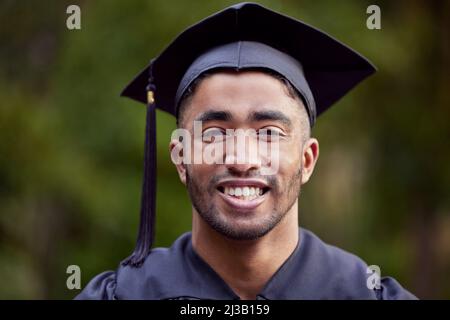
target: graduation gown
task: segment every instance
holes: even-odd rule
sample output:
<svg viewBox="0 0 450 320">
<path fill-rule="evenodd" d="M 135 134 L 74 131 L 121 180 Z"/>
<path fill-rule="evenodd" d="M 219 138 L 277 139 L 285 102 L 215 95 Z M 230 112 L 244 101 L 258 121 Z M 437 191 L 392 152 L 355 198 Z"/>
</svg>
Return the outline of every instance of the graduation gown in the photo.
<svg viewBox="0 0 450 320">
<path fill-rule="evenodd" d="M 103 272 L 92 279 L 76 299 L 150 299 L 154 300 L 165 299 L 208 299 L 235 300 L 240 299 L 220 277 L 193 249 L 190 231 L 179 237 L 170 248 L 154 248 L 140 268 L 120 265 L 116 271 Z M 380 289 L 367 289 L 367 266 L 360 258 L 336 247 L 326 244 L 311 232 L 303 228 L 299 228 L 299 243 L 294 251 L 268 282 L 256 298 L 269 300 L 284 299 L 290 300 L 307 299 L 416 299 L 416 297 L 403 288 L 397 281 L 390 277 L 382 277 Z"/>
</svg>

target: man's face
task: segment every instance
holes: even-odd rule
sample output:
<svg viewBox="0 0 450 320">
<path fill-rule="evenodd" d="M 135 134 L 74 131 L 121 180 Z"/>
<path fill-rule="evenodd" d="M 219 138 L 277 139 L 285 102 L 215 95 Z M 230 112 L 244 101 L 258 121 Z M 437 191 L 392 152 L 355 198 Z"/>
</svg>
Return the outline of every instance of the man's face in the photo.
<svg viewBox="0 0 450 320">
<path fill-rule="evenodd" d="M 266 234 L 277 225 L 297 201 L 301 185 L 308 180 L 318 155 L 318 141 L 306 137 L 309 125 L 304 107 L 298 99 L 294 99 L 288 95 L 287 89 L 281 81 L 267 74 L 255 71 L 221 72 L 209 76 L 200 82 L 184 111 L 181 126 L 193 133 L 194 121 L 201 120 L 203 137 L 214 137 L 215 141 L 230 139 L 225 133 L 227 129 L 253 129 L 258 135 L 247 138 L 245 148 L 236 148 L 232 151 L 225 150 L 218 156 L 223 158 L 222 164 L 182 164 L 177 166 L 182 182 L 186 184 L 194 209 L 209 226 L 226 237 L 241 240 L 256 239 Z M 277 171 L 270 175 L 262 174 L 263 166 L 268 164 L 267 159 L 262 159 L 265 155 L 250 156 L 251 147 L 257 148 L 259 140 L 264 139 L 270 147 L 271 142 L 265 130 L 278 133 L 278 160 Z M 240 152 L 246 152 L 246 162 L 238 164 L 236 160 Z M 193 152 L 202 152 L 197 146 L 204 147 L 212 142 L 203 142 L 193 148 Z M 171 149 L 178 142 L 171 141 Z"/>
</svg>

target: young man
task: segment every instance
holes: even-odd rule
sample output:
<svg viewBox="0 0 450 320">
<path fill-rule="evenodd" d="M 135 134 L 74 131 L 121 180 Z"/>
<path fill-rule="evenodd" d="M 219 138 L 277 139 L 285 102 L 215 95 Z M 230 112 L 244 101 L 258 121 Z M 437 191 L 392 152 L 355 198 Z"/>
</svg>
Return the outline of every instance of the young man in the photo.
<svg viewBox="0 0 450 320">
<path fill-rule="evenodd" d="M 301 22 L 274 12 L 256 4 L 242 3 L 218 12 L 184 31 L 124 89 L 123 95 L 148 104 L 143 194 L 142 198 L 141 221 L 136 249 L 114 272 L 105 272 L 94 278 L 77 298 L 83 299 L 415 299 L 392 278 L 382 278 L 372 286 L 368 285 L 367 265 L 356 256 L 324 243 L 312 233 L 298 226 L 298 202 L 301 186 L 310 179 L 319 155 L 319 142 L 311 136 L 311 129 L 319 115 L 361 81 L 375 71 L 374 66 L 359 54 L 324 33 Z M 192 204 L 192 231 L 183 235 L 168 249 L 152 249 L 155 203 L 155 107 L 176 115 L 179 128 L 188 133 L 183 139 L 173 138 L 170 144 L 171 155 L 182 183 L 186 185 Z M 199 154 L 203 156 L 206 149 L 211 150 L 213 162 L 192 160 Z M 261 145 L 270 146 L 271 153 L 251 152 Z M 243 135 L 244 147 L 233 145 Z"/>
</svg>

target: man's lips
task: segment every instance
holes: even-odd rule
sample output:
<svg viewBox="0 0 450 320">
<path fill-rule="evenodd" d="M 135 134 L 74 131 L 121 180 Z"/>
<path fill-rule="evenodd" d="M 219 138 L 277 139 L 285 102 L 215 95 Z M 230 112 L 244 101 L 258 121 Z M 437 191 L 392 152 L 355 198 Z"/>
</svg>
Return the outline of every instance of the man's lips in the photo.
<svg viewBox="0 0 450 320">
<path fill-rule="evenodd" d="M 243 187 L 247 186 L 258 187 L 262 189 L 267 188 L 269 188 L 268 184 L 263 180 L 257 179 L 227 179 L 229 180 L 224 180 L 220 181 L 217 185 L 218 189 L 220 187 Z"/>
<path fill-rule="evenodd" d="M 265 199 L 271 188 L 264 181 L 255 179 L 234 179 L 232 180 L 222 180 L 217 186 L 218 193 L 228 206 L 239 211 L 247 211 L 252 210 L 259 206 Z"/>
<path fill-rule="evenodd" d="M 257 197 L 257 198 L 250 200 L 246 200 L 242 199 L 220 192 L 218 192 L 220 196 L 225 202 L 228 206 L 238 211 L 249 211 L 254 209 L 258 207 L 265 199 L 267 195 L 267 193 Z"/>
</svg>

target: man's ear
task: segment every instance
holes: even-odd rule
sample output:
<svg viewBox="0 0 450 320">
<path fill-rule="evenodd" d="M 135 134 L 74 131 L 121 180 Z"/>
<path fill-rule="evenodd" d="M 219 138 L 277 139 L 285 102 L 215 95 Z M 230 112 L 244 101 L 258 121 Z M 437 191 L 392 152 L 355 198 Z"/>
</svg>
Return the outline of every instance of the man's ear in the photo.
<svg viewBox="0 0 450 320">
<path fill-rule="evenodd" d="M 170 142 L 169 147 L 170 156 L 172 161 L 176 167 L 180 179 L 182 183 L 186 185 L 186 167 L 183 161 L 183 143 L 176 139 L 172 139 Z"/>
<path fill-rule="evenodd" d="M 309 138 L 304 144 L 303 148 L 302 163 L 302 179 L 301 183 L 304 184 L 308 182 L 314 170 L 314 168 L 319 156 L 319 143 L 317 139 L 313 138 Z"/>
</svg>

